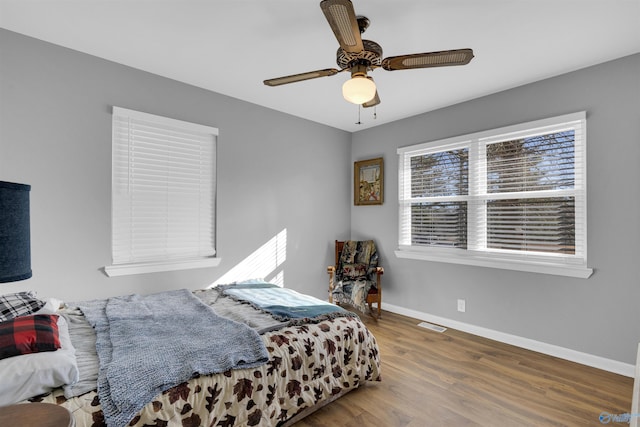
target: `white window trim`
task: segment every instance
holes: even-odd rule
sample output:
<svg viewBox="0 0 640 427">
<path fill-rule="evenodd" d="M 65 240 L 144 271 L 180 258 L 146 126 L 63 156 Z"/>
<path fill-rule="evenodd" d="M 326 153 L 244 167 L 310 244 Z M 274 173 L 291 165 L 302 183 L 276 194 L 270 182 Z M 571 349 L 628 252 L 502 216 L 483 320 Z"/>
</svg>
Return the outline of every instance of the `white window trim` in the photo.
<svg viewBox="0 0 640 427">
<path fill-rule="evenodd" d="M 493 268 L 537 273 L 588 279 L 593 274 L 593 269 L 587 267 L 548 263 L 541 261 L 529 261 L 525 262 L 511 259 L 483 258 L 479 255 L 463 256 L 466 254 L 432 254 L 418 250 L 414 248 L 399 247 L 395 252 L 396 257 L 406 259 L 449 263 Z"/>
<path fill-rule="evenodd" d="M 116 265 L 105 266 L 105 273 L 110 277 L 158 272 L 213 267 L 219 266 L 222 258 L 213 257 L 196 260 L 187 260 L 171 262 L 170 261 L 160 262 L 137 263 Z"/>
<path fill-rule="evenodd" d="M 512 270 L 581 278 L 589 278 L 594 270 L 587 266 L 586 248 L 587 248 L 586 221 L 586 111 L 565 115 L 451 138 L 398 148 L 399 164 L 399 202 L 402 194 L 408 190 L 404 188 L 410 180 L 405 181 L 403 176 L 405 155 L 420 151 L 431 149 L 441 151 L 443 147 L 453 149 L 465 146 L 474 147 L 473 141 L 499 138 L 501 135 L 519 132 L 526 133 L 532 129 L 542 128 L 568 122 L 582 121 L 583 141 L 581 148 L 576 146 L 575 163 L 584 171 L 582 177 L 576 176 L 576 189 L 585 205 L 584 217 L 581 221 L 581 230 L 576 230 L 576 233 L 582 232 L 583 248 L 579 249 L 581 257 L 572 258 L 558 257 L 556 262 L 553 256 L 541 256 L 522 254 L 516 254 L 492 252 L 490 255 L 472 248 L 466 250 L 443 248 L 436 248 L 412 246 L 402 241 L 403 231 L 399 228 L 399 245 L 394 255 L 399 258 L 449 263 Z M 402 212 L 399 216 L 399 227 L 402 227 Z"/>
<path fill-rule="evenodd" d="M 110 277 L 148 273 L 212 267 L 216 267 L 220 264 L 221 258 L 214 256 L 192 258 L 168 259 L 163 260 L 126 263 L 113 263 L 104 267 L 104 272 Z M 148 120 L 160 124 L 177 127 L 210 134 L 217 138 L 219 129 L 212 127 L 178 120 L 114 106 L 113 111 L 113 115 L 127 116 L 135 119 Z M 215 188 L 215 171 L 214 173 L 214 190 Z M 215 197 L 214 199 L 214 216 L 215 214 Z M 214 157 L 215 155 L 215 141 L 214 139 Z M 213 225 L 215 227 L 215 221 Z"/>
</svg>

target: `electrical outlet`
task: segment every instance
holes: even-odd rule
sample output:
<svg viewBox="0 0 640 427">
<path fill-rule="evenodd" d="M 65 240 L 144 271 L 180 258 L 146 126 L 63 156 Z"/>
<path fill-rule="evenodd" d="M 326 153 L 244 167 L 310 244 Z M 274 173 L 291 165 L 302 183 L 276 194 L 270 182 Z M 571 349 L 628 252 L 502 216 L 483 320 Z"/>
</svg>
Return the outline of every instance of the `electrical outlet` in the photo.
<svg viewBox="0 0 640 427">
<path fill-rule="evenodd" d="M 465 312 L 466 310 L 466 301 L 463 299 L 458 299 L 457 302 L 457 310 L 460 312 Z"/>
</svg>

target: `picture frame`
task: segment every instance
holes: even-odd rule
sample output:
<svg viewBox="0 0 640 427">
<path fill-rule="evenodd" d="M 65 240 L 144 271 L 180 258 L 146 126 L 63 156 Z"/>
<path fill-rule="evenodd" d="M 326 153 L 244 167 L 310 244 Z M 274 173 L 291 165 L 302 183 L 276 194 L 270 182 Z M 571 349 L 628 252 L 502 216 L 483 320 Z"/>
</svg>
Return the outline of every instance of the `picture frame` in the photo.
<svg viewBox="0 0 640 427">
<path fill-rule="evenodd" d="M 384 166 L 383 157 L 354 162 L 354 205 L 379 205 L 383 204 L 384 198 Z"/>
</svg>

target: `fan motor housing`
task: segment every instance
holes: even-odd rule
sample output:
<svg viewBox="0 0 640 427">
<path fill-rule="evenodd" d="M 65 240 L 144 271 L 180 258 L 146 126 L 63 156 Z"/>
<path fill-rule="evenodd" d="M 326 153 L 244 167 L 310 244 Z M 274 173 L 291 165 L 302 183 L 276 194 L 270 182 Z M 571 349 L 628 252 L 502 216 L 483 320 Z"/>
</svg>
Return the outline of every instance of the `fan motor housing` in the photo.
<svg viewBox="0 0 640 427">
<path fill-rule="evenodd" d="M 365 62 L 370 66 L 379 67 L 381 64 L 383 51 L 381 46 L 375 42 L 362 39 L 364 49 L 360 52 L 354 53 L 345 52 L 342 48 L 338 48 L 336 56 L 337 56 L 336 62 L 341 69 L 350 68 L 352 64 Z"/>
</svg>

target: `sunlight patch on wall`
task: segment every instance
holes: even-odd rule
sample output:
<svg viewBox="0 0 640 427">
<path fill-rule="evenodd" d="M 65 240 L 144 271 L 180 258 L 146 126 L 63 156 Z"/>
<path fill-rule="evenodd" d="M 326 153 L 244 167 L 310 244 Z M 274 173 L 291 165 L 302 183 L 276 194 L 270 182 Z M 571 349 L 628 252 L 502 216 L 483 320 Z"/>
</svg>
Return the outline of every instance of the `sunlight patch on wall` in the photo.
<svg viewBox="0 0 640 427">
<path fill-rule="evenodd" d="M 284 270 L 279 270 L 286 259 L 286 252 L 287 230 L 285 228 L 263 245 L 231 269 L 210 286 L 213 286 L 251 279 L 263 279 L 280 286 L 284 286 Z"/>
<path fill-rule="evenodd" d="M 279 285 L 280 287 L 284 287 L 284 270 L 280 270 L 276 275 L 271 278 L 266 279 L 271 283 Z"/>
</svg>

